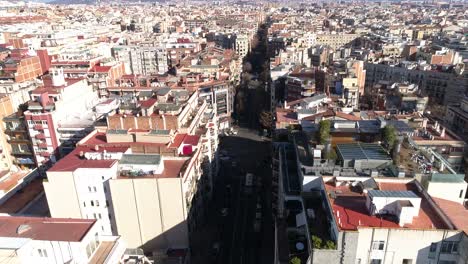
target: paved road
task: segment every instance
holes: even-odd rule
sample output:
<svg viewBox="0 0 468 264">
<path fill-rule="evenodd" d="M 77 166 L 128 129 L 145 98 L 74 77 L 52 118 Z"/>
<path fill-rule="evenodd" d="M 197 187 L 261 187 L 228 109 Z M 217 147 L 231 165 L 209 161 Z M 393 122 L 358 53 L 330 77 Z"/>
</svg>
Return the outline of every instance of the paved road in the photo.
<svg viewBox="0 0 468 264">
<path fill-rule="evenodd" d="M 270 159 L 270 143 L 264 141 L 257 135 L 257 131 L 252 131 L 245 129 L 239 129 L 238 135 L 223 138 L 220 147 L 221 151 L 226 151 L 231 158 L 222 162 L 220 172 L 218 176 L 215 191 L 216 211 L 221 212 L 222 208 L 229 208 L 227 216 L 223 216 L 219 212 L 217 217 L 218 239 L 220 246 L 220 251 L 216 263 L 233 264 L 268 263 L 272 263 L 273 253 L 273 237 L 270 201 L 271 171 L 269 162 L 263 162 Z M 245 176 L 247 172 L 253 173 L 257 180 L 261 178 L 264 187 L 255 187 L 249 191 L 245 186 Z M 254 230 L 254 223 L 257 211 L 261 212 L 262 229 L 257 234 Z M 262 210 L 257 210 L 257 198 L 262 206 Z M 233 165 L 232 161 L 238 163 Z"/>
</svg>

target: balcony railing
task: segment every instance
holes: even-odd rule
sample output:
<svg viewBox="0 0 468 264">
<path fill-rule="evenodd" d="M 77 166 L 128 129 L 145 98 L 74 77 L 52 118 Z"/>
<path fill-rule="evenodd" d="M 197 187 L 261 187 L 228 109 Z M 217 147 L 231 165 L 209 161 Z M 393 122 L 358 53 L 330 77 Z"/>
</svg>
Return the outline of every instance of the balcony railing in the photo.
<svg viewBox="0 0 468 264">
<path fill-rule="evenodd" d="M 35 137 L 37 139 L 45 139 L 46 138 L 45 134 L 41 133 L 40 134 L 36 134 Z"/>
</svg>

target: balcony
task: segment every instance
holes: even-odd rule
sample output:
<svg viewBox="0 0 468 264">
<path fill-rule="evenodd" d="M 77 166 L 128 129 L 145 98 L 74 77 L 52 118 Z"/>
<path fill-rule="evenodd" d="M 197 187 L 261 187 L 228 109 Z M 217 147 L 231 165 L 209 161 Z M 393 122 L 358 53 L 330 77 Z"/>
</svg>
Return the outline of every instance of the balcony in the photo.
<svg viewBox="0 0 468 264">
<path fill-rule="evenodd" d="M 33 129 L 36 130 L 43 130 L 44 128 L 42 125 L 38 124 L 37 124 L 33 126 Z"/>
<path fill-rule="evenodd" d="M 47 143 L 38 143 L 37 146 L 41 148 L 47 148 Z"/>
<path fill-rule="evenodd" d="M 51 153 L 47 152 L 40 152 L 39 155 L 43 157 L 50 157 L 51 155 Z"/>
<path fill-rule="evenodd" d="M 36 139 L 45 139 L 46 138 L 45 134 L 41 133 L 37 134 L 35 136 Z"/>
<path fill-rule="evenodd" d="M 29 141 L 29 139 L 21 137 L 9 137 L 7 141 L 9 143 L 28 143 Z"/>
</svg>

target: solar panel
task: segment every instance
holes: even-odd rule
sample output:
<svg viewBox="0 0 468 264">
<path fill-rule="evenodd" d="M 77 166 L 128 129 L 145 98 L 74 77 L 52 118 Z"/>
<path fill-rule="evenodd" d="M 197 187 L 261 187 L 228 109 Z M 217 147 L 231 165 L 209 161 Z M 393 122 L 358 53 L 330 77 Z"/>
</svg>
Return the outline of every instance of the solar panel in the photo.
<svg viewBox="0 0 468 264">
<path fill-rule="evenodd" d="M 370 190 L 369 189 L 368 194 L 371 198 L 374 197 L 383 197 L 402 198 L 420 198 L 412 191 L 392 191 L 374 190 Z"/>
</svg>

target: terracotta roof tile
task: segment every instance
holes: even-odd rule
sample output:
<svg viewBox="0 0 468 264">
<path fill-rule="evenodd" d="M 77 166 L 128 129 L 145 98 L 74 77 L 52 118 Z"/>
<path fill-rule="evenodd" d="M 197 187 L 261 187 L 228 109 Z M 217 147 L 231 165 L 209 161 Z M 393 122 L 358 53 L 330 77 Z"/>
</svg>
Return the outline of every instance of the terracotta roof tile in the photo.
<svg viewBox="0 0 468 264">
<path fill-rule="evenodd" d="M 76 219 L 54 218 L 26 217 L 17 216 L 13 217 L 7 216 L 0 216 L 0 237 L 15 237 L 30 238 L 35 240 L 54 241 L 69 241 L 76 242 L 81 241 L 86 234 L 94 224 L 97 221 L 93 219 Z M 26 229 L 22 232 L 18 232 L 18 227 L 23 224 Z"/>
</svg>

